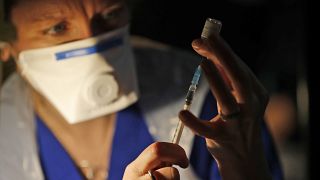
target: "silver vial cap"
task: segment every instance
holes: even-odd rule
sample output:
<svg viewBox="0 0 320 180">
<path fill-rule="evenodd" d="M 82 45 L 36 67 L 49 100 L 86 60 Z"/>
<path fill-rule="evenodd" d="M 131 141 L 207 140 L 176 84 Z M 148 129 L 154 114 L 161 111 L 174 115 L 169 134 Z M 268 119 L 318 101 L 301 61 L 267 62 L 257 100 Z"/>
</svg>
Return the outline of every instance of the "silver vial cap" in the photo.
<svg viewBox="0 0 320 180">
<path fill-rule="evenodd" d="M 202 31 L 201 38 L 203 38 L 207 39 L 210 35 L 214 33 L 219 34 L 221 29 L 222 25 L 221 21 L 211 18 L 207 18 L 204 26 Z"/>
</svg>

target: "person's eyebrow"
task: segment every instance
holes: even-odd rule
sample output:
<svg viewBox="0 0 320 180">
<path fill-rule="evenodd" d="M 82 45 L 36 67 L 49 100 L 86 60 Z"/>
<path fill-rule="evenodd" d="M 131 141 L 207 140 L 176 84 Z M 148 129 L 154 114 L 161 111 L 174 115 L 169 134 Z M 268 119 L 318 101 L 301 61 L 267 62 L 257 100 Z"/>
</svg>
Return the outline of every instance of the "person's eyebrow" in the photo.
<svg viewBox="0 0 320 180">
<path fill-rule="evenodd" d="M 30 5 L 29 8 L 31 10 L 25 15 L 32 21 L 36 21 L 55 20 L 60 19 L 64 17 L 65 16 L 65 12 L 71 10 L 67 8 L 69 7 L 59 6 L 61 5 L 56 3 L 58 2 L 52 3 L 38 2 L 40 3 Z M 28 4 L 27 3 L 25 7 L 27 7 Z"/>
<path fill-rule="evenodd" d="M 54 20 L 63 19 L 65 17 L 61 12 L 57 11 L 58 12 L 45 12 L 41 13 L 37 14 L 39 13 L 30 14 L 31 20 L 34 22 L 41 21 Z"/>
<path fill-rule="evenodd" d="M 122 0 L 98 0 L 102 6 L 102 7 L 107 8 L 115 6 L 117 7 L 117 6 L 121 7 L 125 5 L 125 2 Z"/>
</svg>

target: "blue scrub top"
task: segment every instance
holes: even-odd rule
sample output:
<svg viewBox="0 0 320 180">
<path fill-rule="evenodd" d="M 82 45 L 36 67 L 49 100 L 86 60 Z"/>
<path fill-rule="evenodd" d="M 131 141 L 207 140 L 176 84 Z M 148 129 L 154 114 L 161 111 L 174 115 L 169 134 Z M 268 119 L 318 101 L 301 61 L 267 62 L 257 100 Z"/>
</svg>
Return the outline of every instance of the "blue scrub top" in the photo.
<svg viewBox="0 0 320 180">
<path fill-rule="evenodd" d="M 143 116 L 138 104 L 134 104 L 126 109 L 118 112 L 116 123 L 115 133 L 113 139 L 109 173 L 108 180 L 118 180 L 122 179 L 125 168 L 131 162 L 149 145 L 154 142 L 154 140 L 148 130 Z M 71 158 L 53 134 L 38 116 L 36 116 L 37 128 L 37 138 L 39 150 L 39 154 L 45 178 L 49 180 L 80 180 L 84 178 L 76 166 Z M 216 162 L 208 152 L 203 138 L 196 136 L 194 142 L 191 154 L 190 163 L 196 174 L 203 180 L 221 180 Z M 279 180 L 283 179 L 283 176 L 278 158 L 270 135 L 264 123 L 262 124 L 263 141 L 270 170 L 275 180 Z M 209 93 L 203 106 L 200 118 L 208 120 L 212 118 L 216 113 L 216 103 L 211 93 Z"/>
</svg>

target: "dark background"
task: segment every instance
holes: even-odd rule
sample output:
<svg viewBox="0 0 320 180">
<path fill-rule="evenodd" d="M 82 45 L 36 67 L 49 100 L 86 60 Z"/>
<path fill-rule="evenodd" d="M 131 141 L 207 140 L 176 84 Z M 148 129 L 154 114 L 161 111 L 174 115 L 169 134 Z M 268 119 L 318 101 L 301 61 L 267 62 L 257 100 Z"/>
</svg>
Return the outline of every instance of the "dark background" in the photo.
<svg viewBox="0 0 320 180">
<path fill-rule="evenodd" d="M 311 69 L 309 72 L 307 67 L 313 66 L 308 61 L 309 57 L 308 44 L 309 31 L 308 27 L 308 2 L 303 0 L 203 0 L 191 1 L 157 0 L 129 0 L 132 5 L 131 33 L 140 35 L 187 50 L 192 52 L 191 43 L 193 39 L 200 37 L 203 25 L 207 17 L 215 18 L 222 21 L 222 25 L 221 36 L 229 43 L 232 48 L 255 73 L 271 94 L 285 94 L 292 98 L 295 103 L 297 117 L 295 120 L 295 128 L 288 138 L 289 147 L 304 147 L 298 152 L 299 156 L 303 157 L 304 162 L 300 161 L 293 154 L 284 154 L 291 160 L 283 164 L 285 167 L 286 179 L 308 179 L 311 169 L 307 156 L 309 153 L 309 110 L 304 114 L 299 114 L 299 108 L 306 107 L 306 104 L 299 104 L 298 98 L 309 99 L 307 94 L 300 94 L 299 98 L 296 91 L 301 84 L 308 84 L 308 73 L 310 78 Z M 308 89 L 309 86 L 303 86 Z M 311 104 L 311 110 L 314 104 Z"/>
<path fill-rule="evenodd" d="M 304 15 L 305 5 L 304 1 L 300 0 L 225 0 L 221 1 L 211 0 L 184 1 L 164 0 L 139 0 L 133 1 L 134 6 L 132 12 L 132 33 L 142 35 L 166 43 L 191 50 L 191 41 L 195 38 L 199 37 L 206 18 L 211 17 L 222 21 L 223 24 L 221 34 L 236 52 L 241 57 L 247 62 L 250 67 L 259 67 L 253 68 L 255 72 L 260 70 L 259 66 L 269 64 L 268 61 L 274 61 L 279 64 L 283 61 L 290 61 L 290 64 L 294 64 L 297 58 L 292 59 L 279 57 L 273 58 L 267 57 L 270 52 L 281 51 L 279 55 L 286 56 L 293 56 L 292 54 L 297 53 L 304 48 L 303 38 L 305 29 Z M 280 62 L 277 60 L 281 58 Z"/>
</svg>

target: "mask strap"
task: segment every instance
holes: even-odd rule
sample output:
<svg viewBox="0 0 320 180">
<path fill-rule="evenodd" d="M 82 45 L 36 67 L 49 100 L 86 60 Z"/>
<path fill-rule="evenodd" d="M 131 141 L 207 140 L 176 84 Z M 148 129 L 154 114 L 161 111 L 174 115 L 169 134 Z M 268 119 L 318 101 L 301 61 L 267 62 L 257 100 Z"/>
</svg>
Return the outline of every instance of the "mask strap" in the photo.
<svg viewBox="0 0 320 180">
<path fill-rule="evenodd" d="M 3 63 L 0 58 L 0 91 L 1 93 L 1 89 L 4 75 L 3 74 Z M 1 42 L 0 40 L 0 54 L 1 56 L 2 50 L 6 45 L 6 43 L 5 42 Z"/>
</svg>

